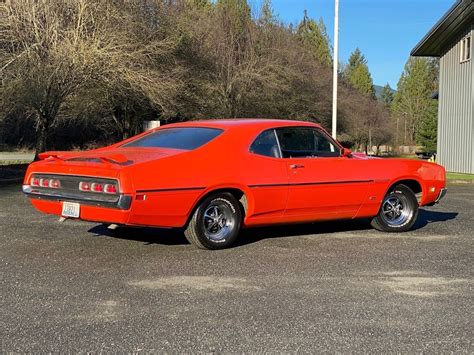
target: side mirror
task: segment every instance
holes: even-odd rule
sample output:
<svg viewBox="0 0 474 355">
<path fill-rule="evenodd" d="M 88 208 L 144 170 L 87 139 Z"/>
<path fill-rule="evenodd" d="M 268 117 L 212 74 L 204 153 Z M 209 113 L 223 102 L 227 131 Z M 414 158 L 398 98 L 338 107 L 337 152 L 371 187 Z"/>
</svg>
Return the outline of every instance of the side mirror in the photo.
<svg viewBox="0 0 474 355">
<path fill-rule="evenodd" d="M 342 156 L 345 157 L 350 157 L 352 155 L 352 151 L 350 149 L 346 148 L 342 148 L 341 153 Z"/>
</svg>

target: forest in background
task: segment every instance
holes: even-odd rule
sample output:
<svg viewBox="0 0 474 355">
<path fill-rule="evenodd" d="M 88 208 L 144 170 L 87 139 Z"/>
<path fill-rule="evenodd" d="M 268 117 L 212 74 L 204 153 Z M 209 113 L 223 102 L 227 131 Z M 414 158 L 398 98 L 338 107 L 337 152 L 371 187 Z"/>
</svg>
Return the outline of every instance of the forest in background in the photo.
<svg viewBox="0 0 474 355">
<path fill-rule="evenodd" d="M 80 149 L 107 144 L 141 132 L 144 120 L 159 120 L 163 123 L 201 119 L 251 117 L 311 120 L 330 130 L 332 102 L 332 49 L 323 21 L 313 19 L 305 11 L 299 24 L 284 24 L 274 14 L 270 0 L 264 0 L 261 7 L 253 12 L 246 0 L 15 0 L 2 0 L 0 7 L 0 146 L 33 149 L 37 152 L 54 149 Z M 338 139 L 353 149 L 366 150 L 368 146 L 421 144 L 425 146 L 436 144 L 437 101 L 431 98 L 437 88 L 437 61 L 410 57 L 394 94 L 388 84 L 377 99 L 367 61 L 357 47 L 347 63 L 341 63 L 338 108 Z"/>
</svg>

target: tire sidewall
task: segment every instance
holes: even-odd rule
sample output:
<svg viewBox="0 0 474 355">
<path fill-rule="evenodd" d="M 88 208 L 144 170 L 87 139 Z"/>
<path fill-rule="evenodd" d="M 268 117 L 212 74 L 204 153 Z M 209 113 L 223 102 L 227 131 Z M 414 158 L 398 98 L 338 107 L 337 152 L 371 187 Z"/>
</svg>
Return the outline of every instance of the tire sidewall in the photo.
<svg viewBox="0 0 474 355">
<path fill-rule="evenodd" d="M 207 198 L 201 203 L 196 211 L 196 230 L 199 241 L 205 246 L 211 249 L 222 249 L 227 247 L 234 243 L 239 233 L 242 221 L 242 213 L 238 202 L 235 197 L 228 193 L 223 193 L 214 195 Z M 232 231 L 222 239 L 218 240 L 212 240 L 206 237 L 204 222 L 204 213 L 209 205 L 217 201 L 226 204 L 232 212 L 235 223 Z"/>
<path fill-rule="evenodd" d="M 381 224 L 386 231 L 393 232 L 405 231 L 410 230 L 416 221 L 418 214 L 418 202 L 414 193 L 409 188 L 404 185 L 398 185 L 391 189 L 388 193 L 383 200 L 384 202 L 388 196 L 399 194 L 403 195 L 406 199 L 410 206 L 413 211 L 411 218 L 410 218 L 402 224 L 398 225 L 394 225 L 390 224 L 383 218 L 381 216 L 383 212 L 383 202 L 381 206 L 379 213 L 377 217 L 378 223 Z"/>
</svg>

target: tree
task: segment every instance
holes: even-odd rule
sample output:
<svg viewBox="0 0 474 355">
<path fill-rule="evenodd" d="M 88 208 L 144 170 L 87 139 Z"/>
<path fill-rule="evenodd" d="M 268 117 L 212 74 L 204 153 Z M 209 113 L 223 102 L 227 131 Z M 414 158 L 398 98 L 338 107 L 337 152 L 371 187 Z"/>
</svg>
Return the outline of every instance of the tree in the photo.
<svg viewBox="0 0 474 355">
<path fill-rule="evenodd" d="M 265 26 L 271 26 L 271 25 L 276 23 L 277 21 L 272 7 L 271 0 L 264 0 L 261 8 L 259 20 L 260 25 Z"/>
<path fill-rule="evenodd" d="M 437 88 L 437 75 L 436 64 L 431 60 L 426 58 L 410 57 L 400 78 L 394 98 L 392 109 L 393 114 L 398 123 L 397 136 L 403 136 L 403 144 L 412 144 L 416 142 L 417 132 L 427 113 L 436 114 L 436 111 L 432 109 L 433 103 L 431 97 L 433 93 Z"/>
<path fill-rule="evenodd" d="M 348 61 L 347 65 L 345 68 L 345 75 L 348 80 L 351 77 L 352 73 L 355 69 L 361 65 L 367 65 L 367 61 L 362 53 L 359 48 L 356 48 L 351 54 Z"/>
<path fill-rule="evenodd" d="M 330 66 L 332 65 L 331 49 L 330 47 L 329 40 L 323 20 L 321 19 L 317 22 L 309 17 L 305 9 L 304 17 L 297 30 L 297 34 L 309 52 L 313 56 L 323 64 Z"/>
<path fill-rule="evenodd" d="M 349 62 L 345 69 L 345 76 L 351 85 L 362 94 L 366 95 L 374 99 L 375 99 L 375 91 L 372 80 L 367 63 L 366 59 L 358 48 L 350 55 Z"/>
<path fill-rule="evenodd" d="M 390 107 L 392 103 L 394 98 L 394 94 L 392 89 L 388 83 L 383 87 L 383 88 L 380 95 L 380 101 L 388 108 Z"/>
<path fill-rule="evenodd" d="M 437 100 L 430 99 L 426 110 L 423 114 L 417 130 L 416 137 L 416 141 L 418 145 L 423 146 L 426 151 L 431 152 L 435 152 L 437 149 L 437 124 L 438 104 Z"/>
<path fill-rule="evenodd" d="M 250 8 L 245 0 L 219 0 L 210 12 L 204 11 L 200 12 L 192 11 L 183 13 L 185 26 L 181 27 L 186 31 L 184 36 L 188 37 L 194 56 L 192 62 L 188 62 L 190 66 L 197 69 L 190 71 L 194 76 L 189 78 L 190 90 L 183 93 L 186 98 L 193 101 L 193 106 L 200 106 L 202 115 L 213 116 L 239 117 L 244 113 L 248 100 L 254 97 L 256 89 L 268 90 L 268 86 L 278 81 L 280 69 L 266 47 L 269 42 L 260 37 L 259 27 L 252 19 Z M 271 29 L 272 24 L 266 24 L 265 30 Z M 196 105 L 196 101 L 203 104 Z"/>
<path fill-rule="evenodd" d="M 135 1 L 113 0 L 9 0 L 0 2 L 0 131 L 7 144 L 37 145 L 37 150 L 95 146 L 125 138 L 140 131 L 144 119 L 153 118 L 168 122 L 201 118 L 228 117 L 262 117 L 307 120 L 330 126 L 332 75 L 329 41 L 323 23 L 314 21 L 306 16 L 295 31 L 291 25 L 282 24 L 273 13 L 270 0 L 265 0 L 259 17 L 254 17 L 246 0 L 139 0 Z M 362 147 L 379 142 L 387 137 L 386 112 L 371 97 L 342 81 L 339 90 L 339 132 L 341 137 Z M 361 54 L 350 63 L 368 78 L 368 71 L 354 64 L 366 62 Z"/>
<path fill-rule="evenodd" d="M 1 59 L 3 80 L 2 91 L 13 99 L 16 104 L 20 103 L 24 108 L 35 114 L 35 126 L 37 135 L 36 146 L 37 154 L 46 149 L 51 128 L 57 124 L 57 117 L 63 103 L 77 91 L 86 80 L 94 75 L 94 67 L 87 61 L 93 48 L 85 42 L 93 43 L 96 34 L 90 9 L 85 1 L 81 0 L 76 3 L 56 1 L 45 2 L 23 1 L 7 2 L 1 5 L 4 16 L 1 17 L 0 28 L 1 33 L 0 46 L 2 50 Z"/>
<path fill-rule="evenodd" d="M 35 149 L 37 154 L 48 149 L 50 133 L 58 124 L 63 106 L 81 92 L 99 86 L 118 94 L 122 93 L 130 100 L 132 92 L 148 98 L 142 102 L 151 102 L 163 112 L 169 107 L 179 85 L 179 68 L 172 55 L 177 43 L 172 36 L 161 37 L 153 21 L 142 21 L 147 9 L 136 4 L 118 4 L 112 1 L 104 2 L 92 0 L 53 0 L 49 1 L 19 0 L 1 4 L 4 15 L 0 20 L 0 65 L 2 72 L 2 94 L 10 96 L 12 104 L 34 114 L 36 137 Z"/>
<path fill-rule="evenodd" d="M 102 41 L 113 43 L 122 50 L 107 53 L 108 62 L 104 64 L 100 76 L 92 84 L 93 88 L 100 92 L 96 99 L 106 108 L 122 138 L 127 138 L 142 131 L 143 119 L 176 114 L 178 104 L 177 98 L 183 85 L 183 78 L 185 70 L 178 57 L 181 43 L 179 34 L 176 29 L 176 24 L 168 14 L 170 9 L 159 1 L 153 2 L 146 1 L 147 7 L 142 7 L 133 2 L 107 7 L 106 11 L 107 17 L 106 28 L 114 28 L 114 23 L 121 23 L 120 27 L 104 34 Z M 206 1 L 198 1 L 196 6 L 206 6 Z"/>
</svg>

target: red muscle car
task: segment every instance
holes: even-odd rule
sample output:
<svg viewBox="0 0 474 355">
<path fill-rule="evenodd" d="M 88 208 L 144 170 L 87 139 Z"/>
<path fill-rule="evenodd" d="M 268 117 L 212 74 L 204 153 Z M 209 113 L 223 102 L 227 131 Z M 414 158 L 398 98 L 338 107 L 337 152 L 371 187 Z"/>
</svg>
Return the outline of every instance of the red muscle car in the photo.
<svg viewBox="0 0 474 355">
<path fill-rule="evenodd" d="M 276 120 L 234 119 L 228 120 L 194 121 L 163 126 L 108 147 L 84 152 L 47 152 L 39 155 L 41 160 L 30 164 L 25 177 L 23 191 L 40 212 L 118 226 L 150 226 L 170 228 L 183 228 L 188 241 L 200 248 L 219 249 L 227 247 L 235 241 L 242 227 L 341 219 L 371 218 L 373 227 L 386 232 L 400 232 L 410 230 L 416 220 L 419 206 L 436 204 L 445 194 L 445 168 L 436 164 L 417 160 L 395 159 L 380 159 L 357 155 L 343 147 L 318 125 L 308 122 Z"/>
</svg>

